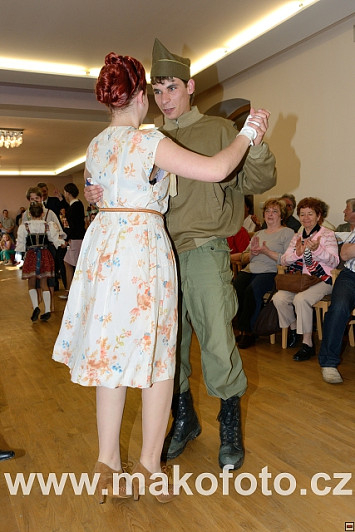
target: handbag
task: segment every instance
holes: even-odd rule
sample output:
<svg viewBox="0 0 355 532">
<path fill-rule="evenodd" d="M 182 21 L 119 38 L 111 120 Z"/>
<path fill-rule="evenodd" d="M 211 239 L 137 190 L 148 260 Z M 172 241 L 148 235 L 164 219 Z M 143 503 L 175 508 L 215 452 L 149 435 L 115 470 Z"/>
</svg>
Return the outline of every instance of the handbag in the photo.
<svg viewBox="0 0 355 532">
<path fill-rule="evenodd" d="M 261 336 L 266 336 L 277 333 L 280 329 L 277 309 L 276 308 L 272 300 L 272 296 L 276 293 L 273 290 L 267 298 L 267 302 L 261 310 L 254 324 L 253 331 L 256 335 Z"/>
<path fill-rule="evenodd" d="M 323 281 L 320 278 L 313 275 L 304 274 L 300 272 L 294 273 L 288 273 L 276 274 L 275 279 L 276 289 L 288 291 L 296 293 L 301 292 L 306 290 L 312 286 Z"/>
</svg>

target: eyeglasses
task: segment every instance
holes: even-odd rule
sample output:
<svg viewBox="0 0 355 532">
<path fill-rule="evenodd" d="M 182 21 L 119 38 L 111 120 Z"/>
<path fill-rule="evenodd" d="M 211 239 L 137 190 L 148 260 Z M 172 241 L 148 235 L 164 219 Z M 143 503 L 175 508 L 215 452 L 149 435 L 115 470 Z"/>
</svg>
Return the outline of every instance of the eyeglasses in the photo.
<svg viewBox="0 0 355 532">
<path fill-rule="evenodd" d="M 266 208 L 265 213 L 271 214 L 269 213 L 274 214 L 280 214 L 280 211 L 276 209 L 267 209 Z"/>
</svg>

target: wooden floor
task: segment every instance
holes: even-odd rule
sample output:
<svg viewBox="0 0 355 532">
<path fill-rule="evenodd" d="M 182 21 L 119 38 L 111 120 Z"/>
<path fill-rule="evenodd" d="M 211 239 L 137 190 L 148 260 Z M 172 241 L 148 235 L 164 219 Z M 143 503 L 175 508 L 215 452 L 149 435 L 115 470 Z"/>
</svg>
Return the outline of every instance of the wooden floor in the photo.
<svg viewBox="0 0 355 532">
<path fill-rule="evenodd" d="M 42 473 L 45 481 L 49 473 L 56 473 L 57 477 L 66 472 L 90 474 L 97 457 L 97 440 L 95 418 L 95 390 L 72 384 L 66 367 L 51 360 L 52 347 L 58 331 L 65 302 L 56 297 L 56 311 L 48 323 L 30 322 L 31 309 L 26 282 L 21 280 L 21 270 L 0 264 L 1 333 L 0 380 L 0 449 L 15 449 L 16 459 L 0 463 L 0 532 L 9 532 L 212 531 L 293 531 L 344 531 L 346 522 L 355 522 L 355 455 L 354 451 L 355 405 L 355 349 L 349 347 L 346 339 L 341 369 L 344 379 L 344 385 L 329 385 L 322 381 L 317 359 L 298 364 L 292 361 L 292 351 L 282 350 L 280 337 L 272 347 L 267 338 L 259 340 L 256 346 L 241 352 L 250 386 L 242 401 L 243 423 L 246 452 L 245 463 L 229 482 L 229 495 L 223 494 L 223 486 L 217 461 L 219 442 L 217 416 L 219 408 L 218 400 L 207 396 L 201 376 L 198 345 L 195 339 L 192 351 L 194 371 L 191 385 L 203 432 L 174 463 L 180 465 L 180 474 L 193 473 L 187 482 L 193 495 L 184 493 L 170 504 L 162 505 L 148 495 L 137 501 L 112 499 L 100 506 L 94 497 L 87 494 L 75 495 L 69 481 L 61 495 L 42 493 L 37 479 L 28 495 L 21 493 L 11 494 L 4 474 L 9 473 L 13 482 L 16 474 L 22 472 L 26 481 L 31 473 Z M 140 392 L 130 389 L 124 417 L 122 452 L 124 458 L 134 461 L 138 458 L 141 438 L 140 423 Z M 202 473 L 211 473 L 218 483 L 212 495 L 200 494 L 196 482 Z M 337 478 L 337 473 L 348 473 L 351 477 L 342 490 L 352 490 L 352 495 L 334 494 L 341 479 Z M 205 478 L 201 485 L 206 491 L 212 487 L 212 481 Z M 312 491 L 311 478 L 319 472 L 329 476 L 314 480 Z"/>
</svg>

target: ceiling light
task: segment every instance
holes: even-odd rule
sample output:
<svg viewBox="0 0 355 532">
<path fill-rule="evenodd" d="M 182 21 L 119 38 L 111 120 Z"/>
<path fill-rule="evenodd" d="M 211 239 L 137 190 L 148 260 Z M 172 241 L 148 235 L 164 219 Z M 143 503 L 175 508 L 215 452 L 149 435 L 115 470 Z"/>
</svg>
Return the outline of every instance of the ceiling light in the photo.
<svg viewBox="0 0 355 532">
<path fill-rule="evenodd" d="M 3 147 L 8 148 L 13 148 L 21 146 L 23 139 L 23 129 L 6 129 L 0 127 L 0 148 Z"/>
<path fill-rule="evenodd" d="M 48 62 L 19 59 L 0 57 L 0 69 L 41 73 L 52 74 L 92 77 L 85 67 L 68 64 L 52 63 Z"/>
<path fill-rule="evenodd" d="M 224 47 L 213 50 L 191 65 L 191 72 L 192 76 L 198 73 L 222 59 L 223 57 L 232 53 L 276 27 L 311 5 L 316 3 L 320 0 L 289 1 L 288 2 L 251 26 L 240 32 L 227 42 Z"/>
</svg>

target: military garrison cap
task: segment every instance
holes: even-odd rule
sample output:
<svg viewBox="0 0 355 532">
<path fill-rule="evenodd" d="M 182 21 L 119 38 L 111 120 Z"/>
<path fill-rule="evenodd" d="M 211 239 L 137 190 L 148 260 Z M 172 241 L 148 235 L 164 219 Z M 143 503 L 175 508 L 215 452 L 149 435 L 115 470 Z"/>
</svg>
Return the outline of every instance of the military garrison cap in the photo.
<svg viewBox="0 0 355 532">
<path fill-rule="evenodd" d="M 151 78 L 156 77 L 175 77 L 187 81 L 190 79 L 190 59 L 181 57 L 168 51 L 166 47 L 156 38 L 154 43 L 152 55 L 152 65 L 150 75 Z"/>
</svg>

